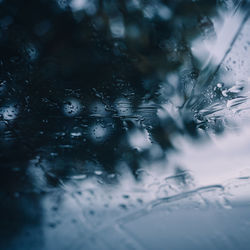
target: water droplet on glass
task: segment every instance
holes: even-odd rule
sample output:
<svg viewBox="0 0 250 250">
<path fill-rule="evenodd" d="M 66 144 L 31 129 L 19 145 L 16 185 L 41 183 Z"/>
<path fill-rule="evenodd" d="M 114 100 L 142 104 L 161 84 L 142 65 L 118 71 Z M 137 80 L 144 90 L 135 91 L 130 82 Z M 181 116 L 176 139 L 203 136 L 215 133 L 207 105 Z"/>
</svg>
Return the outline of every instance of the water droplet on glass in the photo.
<svg viewBox="0 0 250 250">
<path fill-rule="evenodd" d="M 71 99 L 67 101 L 66 101 L 63 106 L 63 111 L 66 116 L 72 117 L 77 115 L 81 112 L 82 106 L 79 100 L 75 99 Z"/>
</svg>

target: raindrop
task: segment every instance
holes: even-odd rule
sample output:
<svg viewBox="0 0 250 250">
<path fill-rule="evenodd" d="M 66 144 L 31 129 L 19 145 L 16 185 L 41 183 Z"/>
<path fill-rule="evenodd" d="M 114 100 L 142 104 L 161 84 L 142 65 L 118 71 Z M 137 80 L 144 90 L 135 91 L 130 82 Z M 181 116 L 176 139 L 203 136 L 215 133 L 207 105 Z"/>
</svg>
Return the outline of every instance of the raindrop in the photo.
<svg viewBox="0 0 250 250">
<path fill-rule="evenodd" d="M 109 133 L 110 132 L 108 128 L 102 124 L 96 123 L 98 124 L 94 124 L 91 128 L 90 126 L 90 133 L 91 139 L 95 142 L 103 142 L 107 137 Z"/>
<path fill-rule="evenodd" d="M 0 116 L 2 116 L 4 120 L 12 120 L 16 119 L 16 118 L 18 114 L 18 110 L 15 105 L 9 105 L 9 106 L 1 108 L 0 111 Z"/>
<path fill-rule="evenodd" d="M 71 99 L 67 101 L 66 101 L 63 106 L 63 110 L 65 115 L 71 117 L 76 115 L 79 114 L 82 108 L 82 106 L 79 100 L 75 99 Z"/>
<path fill-rule="evenodd" d="M 70 136 L 71 134 L 71 138 L 77 138 L 81 136 L 83 134 L 80 132 L 71 132 Z"/>
</svg>

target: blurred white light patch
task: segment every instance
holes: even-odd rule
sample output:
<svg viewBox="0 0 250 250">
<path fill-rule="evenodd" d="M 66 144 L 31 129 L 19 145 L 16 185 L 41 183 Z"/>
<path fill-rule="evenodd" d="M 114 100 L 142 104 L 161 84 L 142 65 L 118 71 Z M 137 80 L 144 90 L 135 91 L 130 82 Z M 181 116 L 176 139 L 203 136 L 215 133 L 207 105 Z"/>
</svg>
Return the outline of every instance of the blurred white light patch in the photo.
<svg viewBox="0 0 250 250">
<path fill-rule="evenodd" d="M 131 11 L 138 9 L 141 7 L 141 1 L 139 0 L 128 0 L 125 2 L 128 10 Z"/>
<path fill-rule="evenodd" d="M 208 37 L 204 39 L 203 37 L 199 37 L 191 42 L 191 49 L 193 56 L 201 62 L 201 69 L 203 69 L 209 65 L 209 64 L 213 64 L 217 65 L 222 59 L 225 54 L 230 47 L 232 42 L 244 19 L 245 13 L 241 12 L 240 10 L 235 13 L 230 12 L 228 13 L 223 12 L 218 15 L 212 19 L 213 26 L 217 37 Z"/>
<path fill-rule="evenodd" d="M 148 132 L 145 130 L 141 130 L 135 129 L 128 134 L 129 142 L 131 146 L 131 147 L 135 148 L 140 151 L 150 148 L 152 144 L 151 143 Z"/>
<path fill-rule="evenodd" d="M 86 7 L 88 0 L 73 0 L 70 2 L 70 6 L 73 11 L 78 11 L 84 9 Z"/>
<path fill-rule="evenodd" d="M 211 134 L 211 140 L 203 142 L 200 141 L 196 143 L 192 140 L 182 137 L 176 138 L 173 142 L 179 151 L 178 154 L 173 153 L 169 158 L 169 162 L 173 164 L 182 166 L 189 171 L 191 171 L 194 178 L 198 185 L 207 186 L 205 185 L 222 184 L 229 180 L 242 176 L 242 170 L 250 168 L 250 131 L 246 123 L 242 130 L 233 132 L 231 131 L 226 132 L 222 137 Z"/>
<path fill-rule="evenodd" d="M 116 18 L 110 19 L 110 29 L 111 33 L 114 38 L 120 38 L 124 37 L 125 33 L 125 29 L 122 17 L 118 17 Z"/>
<path fill-rule="evenodd" d="M 97 4 L 95 0 L 71 0 L 70 5 L 71 8 L 73 12 L 79 11 L 83 10 L 87 12 L 86 13 L 90 15 L 94 15 L 96 13 L 97 9 Z"/>
<path fill-rule="evenodd" d="M 172 15 L 172 13 L 170 9 L 165 5 L 163 5 L 159 4 L 157 7 L 157 13 L 159 17 L 165 20 L 167 20 L 171 19 Z"/>
<path fill-rule="evenodd" d="M 12 120 L 16 119 L 19 112 L 19 111 L 16 105 L 12 104 L 10 105 L 9 105 L 5 107 L 0 108 L 0 116 L 3 118 L 1 119 L 8 120 Z"/>
<path fill-rule="evenodd" d="M 106 125 L 99 123 L 95 123 L 97 124 L 92 125 L 89 130 L 89 134 L 92 141 L 96 143 L 100 143 L 105 141 L 107 139 L 111 132 L 109 127 L 105 126 Z"/>
<path fill-rule="evenodd" d="M 82 136 L 82 133 L 80 132 L 71 132 L 70 134 L 71 138 L 78 138 Z"/>
<path fill-rule="evenodd" d="M 63 106 L 63 111 L 66 116 L 72 117 L 77 115 L 81 112 L 82 108 L 82 106 L 79 100 L 75 99 L 70 99 L 66 101 Z"/>
</svg>

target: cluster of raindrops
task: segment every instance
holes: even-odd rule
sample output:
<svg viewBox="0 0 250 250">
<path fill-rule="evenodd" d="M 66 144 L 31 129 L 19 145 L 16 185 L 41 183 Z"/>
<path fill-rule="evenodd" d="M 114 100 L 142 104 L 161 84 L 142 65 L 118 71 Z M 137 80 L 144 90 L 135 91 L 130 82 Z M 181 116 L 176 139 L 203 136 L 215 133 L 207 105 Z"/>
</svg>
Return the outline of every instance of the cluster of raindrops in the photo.
<svg viewBox="0 0 250 250">
<path fill-rule="evenodd" d="M 66 101 L 65 102 L 63 106 L 63 110 L 65 115 L 70 117 L 78 115 L 81 112 L 82 106 L 79 100 L 75 99 L 70 99 Z"/>
</svg>

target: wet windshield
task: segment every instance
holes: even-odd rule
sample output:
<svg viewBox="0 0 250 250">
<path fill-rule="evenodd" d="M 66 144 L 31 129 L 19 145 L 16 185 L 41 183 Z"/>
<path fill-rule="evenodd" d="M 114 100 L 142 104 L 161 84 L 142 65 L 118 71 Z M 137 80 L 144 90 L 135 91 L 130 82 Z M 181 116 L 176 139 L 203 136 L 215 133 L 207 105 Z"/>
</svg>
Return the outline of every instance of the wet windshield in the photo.
<svg viewBox="0 0 250 250">
<path fill-rule="evenodd" d="M 250 25 L 248 1 L 218 0 L 171 1 L 163 0 L 40 0 L 34 1 L 0 0 L 0 222 L 0 249 L 186 249 L 243 249 L 247 249 L 250 217 L 249 209 L 250 173 L 249 87 L 250 75 Z"/>
</svg>

